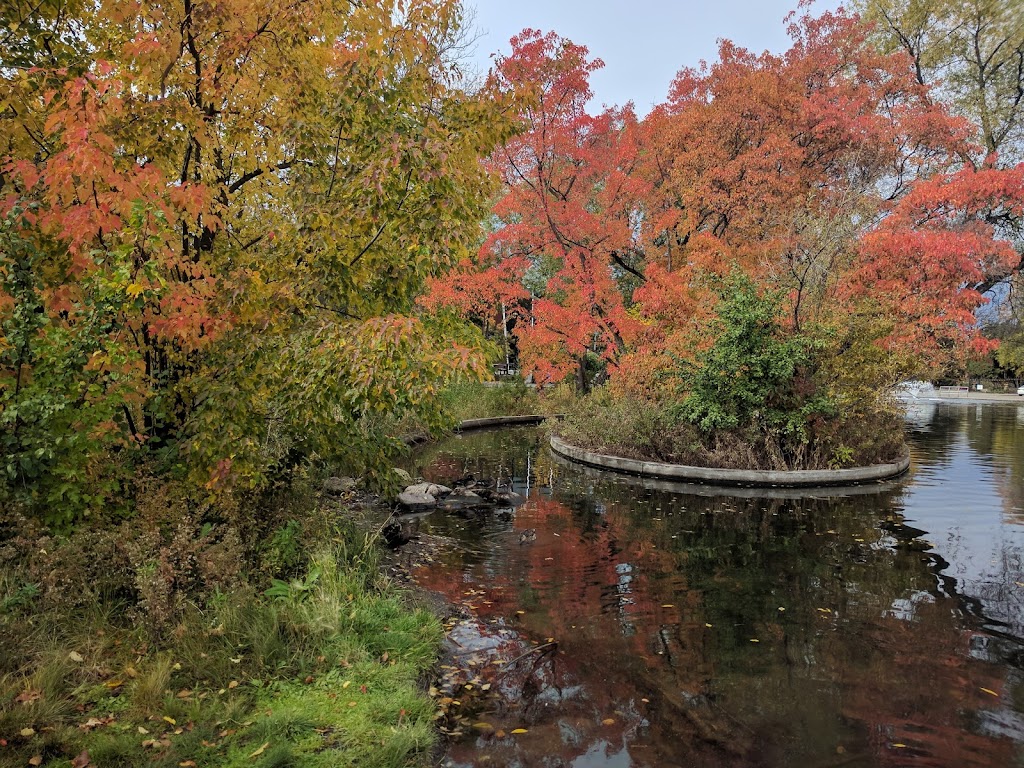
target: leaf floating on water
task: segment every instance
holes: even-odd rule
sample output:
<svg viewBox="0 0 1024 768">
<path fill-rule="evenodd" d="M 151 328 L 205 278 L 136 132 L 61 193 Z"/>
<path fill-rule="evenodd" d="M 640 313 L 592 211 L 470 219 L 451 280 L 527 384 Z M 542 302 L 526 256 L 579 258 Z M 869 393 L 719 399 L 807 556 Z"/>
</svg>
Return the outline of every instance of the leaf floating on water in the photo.
<svg viewBox="0 0 1024 768">
<path fill-rule="evenodd" d="M 523 734 L 528 732 L 528 729 L 522 728 L 516 728 L 511 731 L 512 734 Z"/>
<path fill-rule="evenodd" d="M 998 693 L 990 689 L 983 687 L 980 690 L 995 697 L 999 697 Z"/>
</svg>

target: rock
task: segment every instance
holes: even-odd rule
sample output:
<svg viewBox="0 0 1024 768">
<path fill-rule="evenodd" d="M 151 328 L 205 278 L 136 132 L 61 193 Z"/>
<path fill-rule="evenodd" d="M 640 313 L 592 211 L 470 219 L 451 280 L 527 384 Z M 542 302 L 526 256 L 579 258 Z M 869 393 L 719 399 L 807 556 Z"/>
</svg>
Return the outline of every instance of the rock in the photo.
<svg viewBox="0 0 1024 768">
<path fill-rule="evenodd" d="M 505 491 L 494 494 L 493 501 L 497 504 L 512 506 L 520 506 L 526 502 L 525 497 L 513 491 Z"/>
<path fill-rule="evenodd" d="M 381 532 L 386 545 L 394 549 L 404 545 L 410 541 L 412 537 L 410 531 L 403 525 L 396 521 L 392 520 L 383 527 Z"/>
<path fill-rule="evenodd" d="M 399 494 L 398 499 L 399 503 L 406 507 L 414 509 L 428 507 L 432 507 L 436 505 L 436 497 L 425 490 L 413 490 L 417 486 L 413 486 Z"/>
<path fill-rule="evenodd" d="M 401 483 L 412 484 L 413 479 L 409 472 L 401 468 L 394 467 L 393 470 L 394 473 Z"/>
<path fill-rule="evenodd" d="M 461 489 L 457 489 L 452 492 L 439 503 L 439 507 L 448 510 L 453 510 L 464 509 L 483 506 L 487 505 L 487 501 L 473 491 Z"/>
<path fill-rule="evenodd" d="M 452 493 L 452 489 L 442 485 L 424 482 L 408 486 L 404 489 L 406 493 L 423 493 L 430 494 L 436 498 Z"/>
<path fill-rule="evenodd" d="M 323 488 L 324 492 L 334 495 L 341 495 L 355 489 L 357 482 L 354 478 L 348 477 L 329 477 L 323 481 Z"/>
</svg>

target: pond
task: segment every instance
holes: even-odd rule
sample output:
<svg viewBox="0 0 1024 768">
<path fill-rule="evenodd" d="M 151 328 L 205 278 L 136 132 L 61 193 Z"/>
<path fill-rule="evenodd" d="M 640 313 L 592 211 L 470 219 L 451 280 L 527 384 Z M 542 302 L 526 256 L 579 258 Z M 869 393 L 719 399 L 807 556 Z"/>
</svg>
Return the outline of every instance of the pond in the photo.
<svg viewBox="0 0 1024 768">
<path fill-rule="evenodd" d="M 528 502 L 514 510 L 431 513 L 416 520 L 416 536 L 435 545 L 431 555 L 408 562 L 415 582 L 464 608 L 451 628 L 448 652 L 471 674 L 449 684 L 448 706 L 466 708 L 465 725 L 451 746 L 445 765 L 623 768 L 630 766 L 1009 766 L 1024 763 L 1024 409 L 1012 405 L 928 404 L 916 407 L 907 419 L 913 465 L 905 478 L 849 491 L 775 492 L 670 485 L 611 475 L 564 463 L 551 455 L 541 429 L 519 428 L 462 435 L 417 451 L 411 469 L 437 483 L 472 475 L 508 481 Z"/>
</svg>

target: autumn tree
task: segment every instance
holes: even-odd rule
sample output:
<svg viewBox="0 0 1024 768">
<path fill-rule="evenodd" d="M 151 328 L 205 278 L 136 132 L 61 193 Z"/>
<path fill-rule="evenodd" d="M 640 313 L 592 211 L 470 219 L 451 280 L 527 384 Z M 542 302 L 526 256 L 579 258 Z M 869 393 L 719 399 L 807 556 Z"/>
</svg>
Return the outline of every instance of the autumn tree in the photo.
<svg viewBox="0 0 1024 768">
<path fill-rule="evenodd" d="M 113 482 L 109 461 L 145 452 L 186 468 L 208 488 L 257 487 L 311 454 L 342 460 L 358 469 L 378 469 L 391 438 L 372 428 L 374 421 L 412 410 L 433 419 L 432 395 L 453 372 L 479 370 L 481 362 L 472 345 L 454 345 L 438 327 L 412 310 L 426 279 L 467 253 L 493 186 L 480 164 L 506 130 L 499 102 L 486 92 L 467 93 L 446 53 L 460 33 L 460 8 L 456 2 L 340 3 L 329 0 L 301 4 L 223 0 L 198 6 L 190 1 L 84 4 L 54 2 L 5 5 L 7 36 L 18 45 L 0 73 L 0 120 L 4 141 L 2 170 L 2 369 L 0 404 L 8 483 L 16 487 L 44 478 L 51 503 L 103 477 Z M 63 450 L 71 434 L 81 437 L 79 448 Z"/>
<path fill-rule="evenodd" d="M 878 51 L 855 18 L 841 12 L 791 21 L 792 48 L 783 55 L 753 54 L 723 42 L 717 63 L 681 72 L 673 84 L 669 101 L 651 113 L 644 126 L 644 171 L 650 180 L 645 248 L 649 280 L 637 297 L 659 322 L 650 328 L 657 346 L 686 347 L 702 332 L 690 322 L 709 305 L 700 275 L 723 275 L 736 264 L 762 285 L 786 290 L 789 325 L 797 333 L 813 326 L 833 329 L 838 349 L 867 351 L 866 345 L 880 340 L 903 359 L 901 370 L 938 362 L 976 337 L 973 311 L 984 301 L 974 286 L 1007 273 L 1017 258 L 1010 243 L 997 237 L 998 221 L 1017 214 L 1022 203 L 1021 171 L 965 166 L 963 158 L 973 151 L 971 126 L 936 104 L 925 87 L 915 80 L 907 57 Z M 893 367 L 886 377 L 902 375 Z"/>
<path fill-rule="evenodd" d="M 1002 168 L 1012 168 L 1024 160 L 1024 16 L 1018 4 L 988 0 L 969 0 L 960 4 L 943 0 L 858 0 L 851 5 L 872 25 L 873 38 L 883 49 L 903 51 L 911 57 L 916 81 L 930 88 L 932 98 L 947 104 L 974 124 L 979 147 L 966 159 L 975 166 L 987 164 Z M 1002 236 L 1017 241 L 1020 254 L 1009 282 L 991 278 L 976 285 L 982 291 L 994 290 L 993 297 L 1000 305 L 1001 313 L 1011 318 L 1016 316 L 1007 300 L 1009 294 L 1024 293 L 1024 278 L 1019 274 L 1024 263 L 1024 222 L 1018 217 L 1002 216 L 995 222 Z"/>
<path fill-rule="evenodd" d="M 1024 14 L 1016 3 L 993 0 L 968 0 L 962 3 L 943 0 L 857 0 L 851 5 L 874 25 L 874 38 L 887 50 L 904 52 L 911 57 L 915 79 L 920 84 L 932 87 L 935 98 L 949 104 L 977 126 L 982 152 L 975 162 L 985 161 L 985 155 L 996 155 L 995 162 L 1004 168 L 1024 160 Z"/>
<path fill-rule="evenodd" d="M 586 360 L 592 354 L 614 367 L 625 349 L 634 324 L 627 312 L 632 282 L 643 278 L 636 266 L 636 188 L 640 181 L 634 174 L 636 119 L 631 107 L 605 109 L 595 117 L 586 111 L 590 98 L 589 75 L 604 63 L 588 58 L 588 50 L 556 35 L 528 29 L 512 39 L 512 53 L 498 60 L 491 75 L 495 88 L 516 94 L 522 128 L 489 158 L 504 184 L 504 193 L 492 209 L 496 221 L 474 264 L 464 265 L 461 281 L 438 287 L 441 297 L 457 290 L 469 301 L 468 281 L 484 266 L 493 277 L 487 281 L 490 286 L 506 286 L 505 303 L 515 305 L 519 320 L 515 329 L 525 366 L 541 382 L 556 381 L 574 373 L 581 388 L 588 387 Z"/>
</svg>

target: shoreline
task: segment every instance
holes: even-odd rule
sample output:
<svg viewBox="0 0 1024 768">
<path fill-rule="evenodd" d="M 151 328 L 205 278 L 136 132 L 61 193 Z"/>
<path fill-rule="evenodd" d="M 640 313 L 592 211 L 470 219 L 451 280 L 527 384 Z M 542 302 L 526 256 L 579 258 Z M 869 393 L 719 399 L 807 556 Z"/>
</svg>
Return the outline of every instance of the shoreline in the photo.
<svg viewBox="0 0 1024 768">
<path fill-rule="evenodd" d="M 1024 396 L 1011 394 L 970 391 L 956 395 L 948 394 L 940 394 L 916 396 L 906 396 L 898 398 L 899 402 L 906 405 L 923 402 L 929 402 L 989 404 L 1006 404 L 1024 406 Z"/>
</svg>

